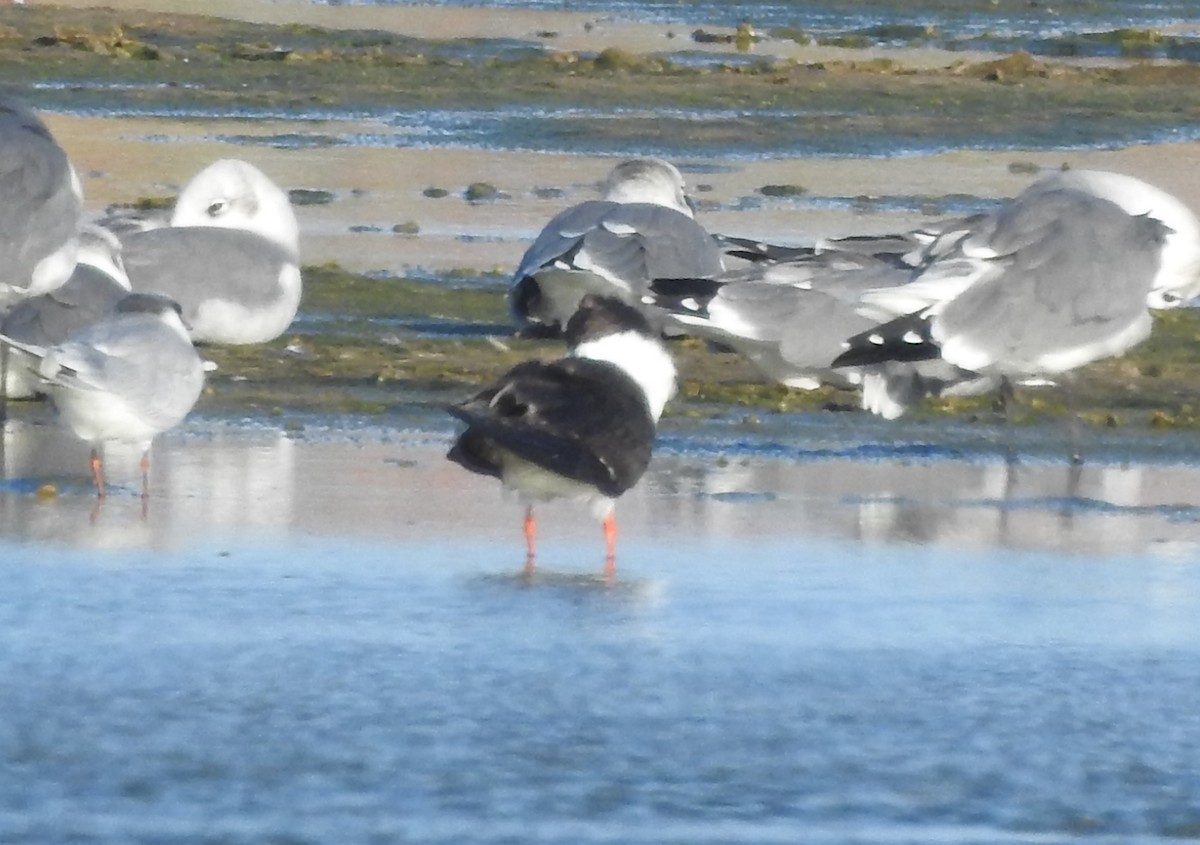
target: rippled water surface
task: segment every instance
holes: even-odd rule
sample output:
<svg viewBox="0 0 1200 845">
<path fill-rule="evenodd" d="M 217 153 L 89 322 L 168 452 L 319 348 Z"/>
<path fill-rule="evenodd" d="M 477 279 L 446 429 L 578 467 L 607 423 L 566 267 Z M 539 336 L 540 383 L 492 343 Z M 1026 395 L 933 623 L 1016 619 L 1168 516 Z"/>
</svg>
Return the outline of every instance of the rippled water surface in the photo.
<svg viewBox="0 0 1200 845">
<path fill-rule="evenodd" d="M 0 631 L 0 841 L 7 843 L 273 843 L 1162 842 L 1200 837 L 1200 553 L 1200 516 L 1178 504 L 1195 500 L 1200 471 L 1177 462 L 1101 459 L 1077 472 L 1051 459 L 1028 458 L 1015 468 L 978 453 L 883 443 L 871 429 L 836 436 L 862 448 L 822 452 L 822 423 L 799 439 L 812 446 L 669 438 L 649 478 L 623 502 L 616 579 L 602 578 L 599 527 L 567 506 L 544 511 L 538 569 L 523 571 L 518 506 L 443 459 L 448 430 L 365 429 L 285 435 L 269 428 L 197 423 L 164 438 L 155 454 L 153 495 L 143 515 L 128 468 L 113 461 L 118 492 L 98 510 L 86 486 L 85 455 L 43 425 L 8 424 L 0 513 Z M 49 477 L 62 487 L 57 499 L 39 500 L 29 490 Z"/>
<path fill-rule="evenodd" d="M 85 449 L 22 408 L 0 430 L 0 835 L 2 845 L 335 845 L 417 843 L 1169 843 L 1200 840 L 1200 441 L 1187 433 L 1089 432 L 1084 467 L 1068 466 L 1062 432 L 864 420 L 862 415 L 771 415 L 742 427 L 737 411 L 711 422 L 667 419 L 650 473 L 617 507 L 621 530 L 616 578 L 603 578 L 600 527 L 568 505 L 541 508 L 538 567 L 525 569 L 518 504 L 444 460 L 450 422 L 408 398 L 406 416 L 371 423 L 351 417 L 263 422 L 194 419 L 156 444 L 149 502 L 137 499 L 136 455 L 111 457 L 114 496 L 99 506 L 89 489 Z M 142 107 L 103 85 L 50 82 L 36 89 L 68 113 L 175 117 L 161 143 L 218 143 L 242 150 L 417 146 L 627 152 L 619 143 L 581 139 L 579 125 L 657 119 L 682 140 L 664 151 L 708 155 L 686 139 L 688 121 L 751 119 L 799 127 L 782 147 L 729 142 L 717 158 L 837 152 L 804 133 L 808 114 L 759 110 L 657 114 L 525 107 L 237 112 L 248 132 L 211 129 L 205 107 Z M 695 25 L 800 26 L 848 31 L 883 22 L 936 25 L 953 37 L 1050 38 L 1058 31 L 1160 25 L 1195 13 L 1191 2 L 831 3 L 520 3 Z M 1052 121 L 1019 142 L 1031 148 L 1128 142 L 1118 116 L 1079 138 Z M 442 336 L 491 330 L 432 318 L 424 322 L 375 320 L 373 327 Z M 927 148 L 1017 145 L 1016 139 L 972 136 L 927 138 Z M 905 138 L 857 139 L 851 155 L 912 152 Z M 861 198 L 817 195 L 796 202 L 837 211 Z M 338 315 L 306 314 L 296 333 L 328 331 Z M 974 197 L 947 197 L 937 214 L 978 210 Z M 268 117 L 281 125 L 266 137 L 250 129 Z M 1195 136 L 1189 122 L 1153 132 Z M 510 42 L 461 49 L 526 50 Z M 884 206 L 930 201 L 884 196 Z M 638 152 L 660 150 L 640 135 Z"/>
<path fill-rule="evenodd" d="M 1028 35 L 1042 35 L 1067 28 L 1092 29 L 1161 25 L 1194 18 L 1197 9 L 1189 0 L 1161 0 L 1152 3 L 1139 0 L 1064 0 L 1052 3 L 1028 2 L 993 2 L 989 0 L 918 0 L 904 3 L 893 0 L 734 0 L 730 2 L 711 2 L 707 0 L 621 0 L 609 2 L 567 0 L 452 0 L 446 5 L 581 11 L 602 13 L 632 20 L 735 26 L 746 19 L 759 26 L 794 26 L 809 29 L 852 29 L 887 23 L 930 24 L 960 33 L 1003 32 Z M 330 5 L 421 5 L 420 0 L 315 0 Z"/>
</svg>

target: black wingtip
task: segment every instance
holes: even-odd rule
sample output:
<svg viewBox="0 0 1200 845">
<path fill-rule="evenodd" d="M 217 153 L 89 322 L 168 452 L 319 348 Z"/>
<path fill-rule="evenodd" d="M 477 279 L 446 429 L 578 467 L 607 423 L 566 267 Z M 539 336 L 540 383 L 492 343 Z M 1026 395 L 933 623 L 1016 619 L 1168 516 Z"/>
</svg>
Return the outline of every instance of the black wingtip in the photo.
<svg viewBox="0 0 1200 845">
<path fill-rule="evenodd" d="M 834 368 L 871 365 L 889 362 L 913 362 L 940 358 L 940 348 L 931 337 L 929 320 L 920 312 L 903 316 L 851 337 L 845 342 L 846 350 L 834 359 L 830 366 Z"/>
<path fill-rule="evenodd" d="M 812 247 L 792 246 L 774 244 L 756 240 L 721 234 L 716 234 L 712 237 L 718 244 L 722 252 L 726 255 L 753 263 L 779 263 L 812 257 L 815 251 Z"/>
<path fill-rule="evenodd" d="M 650 285 L 651 295 L 647 301 L 657 307 L 672 313 L 708 316 L 707 306 L 725 284 L 714 279 L 702 278 L 675 278 L 671 279 L 654 279 Z"/>
</svg>

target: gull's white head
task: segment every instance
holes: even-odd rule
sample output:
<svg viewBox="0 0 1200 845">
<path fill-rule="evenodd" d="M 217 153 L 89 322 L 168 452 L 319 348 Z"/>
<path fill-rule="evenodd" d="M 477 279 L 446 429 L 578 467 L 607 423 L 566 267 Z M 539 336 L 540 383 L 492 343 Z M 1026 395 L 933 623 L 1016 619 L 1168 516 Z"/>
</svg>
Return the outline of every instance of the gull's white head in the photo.
<svg viewBox="0 0 1200 845">
<path fill-rule="evenodd" d="M 255 233 L 292 252 L 298 252 L 299 234 L 298 224 L 287 194 L 252 164 L 236 159 L 223 159 L 215 162 L 194 176 L 179 195 L 171 221 L 172 227 L 209 226 L 238 229 Z"/>
<path fill-rule="evenodd" d="M 603 184 L 604 200 L 621 203 L 649 203 L 672 208 L 694 218 L 692 205 L 685 191 L 684 179 L 678 168 L 664 160 L 656 158 L 640 158 L 625 161 L 614 167 Z"/>
<path fill-rule="evenodd" d="M 1135 177 L 1106 171 L 1070 170 L 1050 177 L 1044 181 L 1055 186 L 1078 189 L 1112 202 L 1132 216 L 1148 216 L 1162 223 L 1168 230 L 1162 249 L 1160 267 L 1147 298 L 1148 307 L 1157 309 L 1178 307 L 1186 304 L 1200 293 L 1200 222 L 1192 211 L 1174 196 Z"/>
</svg>

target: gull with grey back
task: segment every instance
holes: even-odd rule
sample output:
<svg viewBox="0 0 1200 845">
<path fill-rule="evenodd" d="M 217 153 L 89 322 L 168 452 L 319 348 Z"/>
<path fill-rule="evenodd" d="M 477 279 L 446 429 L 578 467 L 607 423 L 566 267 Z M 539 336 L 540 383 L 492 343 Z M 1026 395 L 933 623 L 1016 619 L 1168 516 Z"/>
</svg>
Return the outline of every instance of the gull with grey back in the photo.
<svg viewBox="0 0 1200 845">
<path fill-rule="evenodd" d="M 976 373 L 1008 380 L 1059 376 L 1098 359 L 1121 354 L 1150 335 L 1152 321 L 1148 308 L 1176 307 L 1200 292 L 1200 230 L 1193 215 L 1171 196 L 1130 176 L 1086 171 L 1050 176 L 993 212 L 976 218 L 958 236 L 953 249 L 923 265 L 910 285 L 868 292 L 863 299 L 902 315 L 851 338 L 834 365 L 860 366 L 881 361 L 914 361 L 937 358 Z"/>
<path fill-rule="evenodd" d="M 0 97 L 0 314 L 22 298 L 46 292 L 65 282 L 74 267 L 82 208 L 82 190 L 74 169 L 65 152 L 55 140 L 43 121 L 30 109 L 12 99 Z"/>
<path fill-rule="evenodd" d="M 0 338 L 37 360 L 38 374 L 44 381 L 62 422 L 91 447 L 91 465 L 97 496 L 106 496 L 102 457 L 105 444 L 126 443 L 141 448 L 142 497 L 149 496 L 149 450 L 155 436 L 179 424 L 198 401 L 204 382 L 204 367 L 180 316 L 179 305 L 162 295 L 133 293 L 120 300 L 113 314 L 69 336 L 64 342 L 49 346 L 29 344 L 5 337 Z"/>
<path fill-rule="evenodd" d="M 114 234 L 99 226 L 85 224 L 80 232 L 77 264 L 70 278 L 54 290 L 22 300 L 0 322 L 0 334 L 24 343 L 46 348 L 61 342 L 73 333 L 110 315 L 120 300 L 130 292 L 128 279 L 123 268 L 120 243 Z M 32 398 L 41 392 L 43 385 L 22 351 L 13 349 L 5 365 L 4 389 L 8 398 L 21 399 Z"/>
<path fill-rule="evenodd" d="M 718 275 L 723 269 L 720 247 L 694 217 L 681 172 L 672 164 L 657 158 L 626 160 L 614 167 L 605 181 L 602 200 L 589 200 L 568 208 L 551 219 L 521 259 L 508 295 L 510 311 L 525 331 L 555 331 L 565 327 L 582 297 L 589 293 L 612 296 L 639 307 L 652 278 L 697 278 Z"/>
<path fill-rule="evenodd" d="M 163 294 L 179 302 L 194 341 L 221 344 L 249 344 L 266 342 L 280 336 L 293 322 L 301 297 L 298 224 L 286 193 L 254 166 L 238 159 L 219 160 L 193 177 L 177 199 L 170 226 L 120 234 L 126 271 L 134 291 Z"/>
<path fill-rule="evenodd" d="M 866 292 L 903 285 L 912 280 L 914 271 L 902 258 L 918 244 L 916 232 L 882 238 L 847 238 L 824 241 L 814 247 L 787 247 L 720 235 L 729 255 L 748 263 L 715 279 L 654 280 L 645 301 L 668 313 L 665 326 L 737 351 L 767 377 L 794 389 L 813 390 L 824 385 L 850 389 L 875 379 L 886 379 L 888 395 L 901 405 L 927 393 L 963 390 L 975 377 L 940 361 L 917 363 L 886 362 L 856 367 L 833 367 L 833 362 L 844 350 L 845 339 L 893 318 L 894 314 L 863 301 Z"/>
</svg>

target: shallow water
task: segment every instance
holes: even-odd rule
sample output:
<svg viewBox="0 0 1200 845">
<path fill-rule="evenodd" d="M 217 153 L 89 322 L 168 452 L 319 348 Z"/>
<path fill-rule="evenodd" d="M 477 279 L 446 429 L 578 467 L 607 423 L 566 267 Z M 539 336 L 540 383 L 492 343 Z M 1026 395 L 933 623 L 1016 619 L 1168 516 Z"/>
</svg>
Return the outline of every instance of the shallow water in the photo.
<svg viewBox="0 0 1200 845">
<path fill-rule="evenodd" d="M 746 20 L 761 28 L 793 26 L 811 30 L 852 30 L 880 24 L 934 24 L 951 32 L 975 34 L 994 31 L 1026 35 L 1046 35 L 1072 26 L 1084 30 L 1163 26 L 1194 18 L 1197 9 L 1187 0 L 1163 0 L 1149 3 L 1142 0 L 1107 0 L 1101 4 L 1087 0 L 1065 0 L 1053 3 L 1021 2 L 992 2 L 988 0 L 918 0 L 909 3 L 892 0 L 739 0 L 732 2 L 621 0 L 617 2 L 596 2 L 573 0 L 452 0 L 444 5 L 551 10 L 588 11 L 636 21 L 733 27 Z M 392 6 L 423 5 L 423 0 L 313 0 L 324 5 L 369 5 Z"/>
<path fill-rule="evenodd" d="M 622 0 L 615 2 L 568 2 L 561 0 L 458 0 L 442 5 L 592 13 L 598 22 L 635 22 L 679 27 L 673 38 L 698 32 L 717 38 L 748 22 L 759 37 L 754 51 L 768 54 L 779 41 L 810 41 L 843 46 L 930 47 L 955 51 L 1024 52 L 1047 56 L 1123 58 L 1167 58 L 1194 61 L 1200 58 L 1200 21 L 1194 4 L 1184 0 L 1148 3 L 1137 0 L 1068 0 L 1052 3 L 975 0 L 918 0 L 912 3 L 883 0 L 738 0 L 734 2 L 662 2 L 658 0 Z M 313 0 L 320 5 L 393 6 L 426 5 L 422 0 Z M 739 60 L 699 51 L 688 58 L 698 63 Z"/>
<path fill-rule="evenodd" d="M 40 410 L 20 409 L 3 429 L 0 471 L 0 842 L 7 843 L 689 843 L 1173 842 L 1200 839 L 1200 612 L 1200 442 L 1187 433 L 1090 432 L 1083 468 L 1068 467 L 1063 433 L 903 422 L 890 425 L 849 414 L 666 422 L 652 471 L 621 503 L 617 577 L 603 579 L 600 528 L 569 504 L 541 508 L 538 569 L 525 572 L 518 505 L 444 459 L 450 422 L 417 405 L 396 417 L 235 421 L 195 418 L 156 444 L 149 502 L 137 498 L 136 455 L 110 456 L 114 494 L 100 507 L 89 489 L 85 447 L 58 434 Z M 564 117 L 533 112 L 352 114 L 335 111 L 281 118 L 265 140 L 201 122 L 165 121 L 155 147 L 274 148 L 296 158 L 314 147 L 514 146 L 512 127 L 548 142 Z M 938 214 L 976 209 L 970 196 L 935 210 L 900 195 L 875 204 Z M 399 327 L 434 334 L 487 329 L 433 320 Z M 116 114 L 101 92 L 74 90 L 64 99 Z M 821 212 L 861 200 L 819 194 L 796 201 Z M 329 315 L 308 315 L 296 330 L 324 330 Z M 505 223 L 514 239 L 531 233 L 523 220 Z M 484 231 L 476 217 L 453 231 Z"/>
<path fill-rule="evenodd" d="M 700 156 L 732 161 L 801 156 L 824 158 L 884 158 L 925 155 L 959 149 L 1011 151 L 1022 150 L 1103 150 L 1138 144 L 1183 143 L 1200 139 L 1200 128 L 1187 116 L 1131 117 L 1119 111 L 1093 115 L 1083 124 L 1069 111 L 1006 123 L 978 119 L 957 123 L 939 120 L 936 132 L 926 124 L 888 123 L 885 129 L 863 125 L 863 117 L 885 106 L 843 101 L 805 111 L 769 108 L 691 108 L 687 109 L 565 108 L 500 104 L 493 108 L 403 109 L 281 109 L 276 107 L 150 106 L 125 100 L 119 90 L 97 90 L 71 82 L 32 84 L 51 109 L 65 114 L 171 121 L 170 132 L 136 139 L 167 144 L 219 143 L 247 149 L 242 156 L 264 147 L 288 151 L 319 150 L 337 147 L 380 149 L 515 151 L 615 156 L 658 155 L 673 158 Z M 737 125 L 738 133 L 722 132 L 716 137 L 692 137 L 695 126 Z M 246 132 L 214 133 L 207 126 L 215 121 L 235 121 L 245 126 Z M 280 124 L 281 131 L 264 134 L 259 128 L 268 121 Z M 890 116 L 902 120 L 902 111 Z"/>
<path fill-rule="evenodd" d="M 5 480 L 0 488 L 0 624 L 7 646 L 0 651 L 0 840 L 6 843 L 723 842 L 1155 842 L 1200 836 L 1200 712 L 1193 706 L 1200 665 L 1200 515 L 1183 505 L 1200 495 L 1200 467 L 1104 456 L 1074 473 L 1065 463 L 1028 456 L 1014 468 L 980 451 L 939 452 L 843 430 L 844 453 L 822 451 L 820 419 L 799 445 L 765 438 L 668 440 L 645 482 L 620 503 L 619 565 L 614 581 L 602 578 L 599 526 L 567 504 L 542 509 L 538 569 L 524 573 L 518 505 L 442 458 L 450 428 L 415 417 L 412 426 L 311 420 L 303 429 L 199 420 L 163 438 L 154 451 L 153 494 L 143 515 L 131 463 L 110 459 L 117 492 L 98 510 L 87 484 L 85 453 L 35 416 L 5 426 Z M 50 479 L 60 496 L 41 501 L 31 492 Z"/>
</svg>

